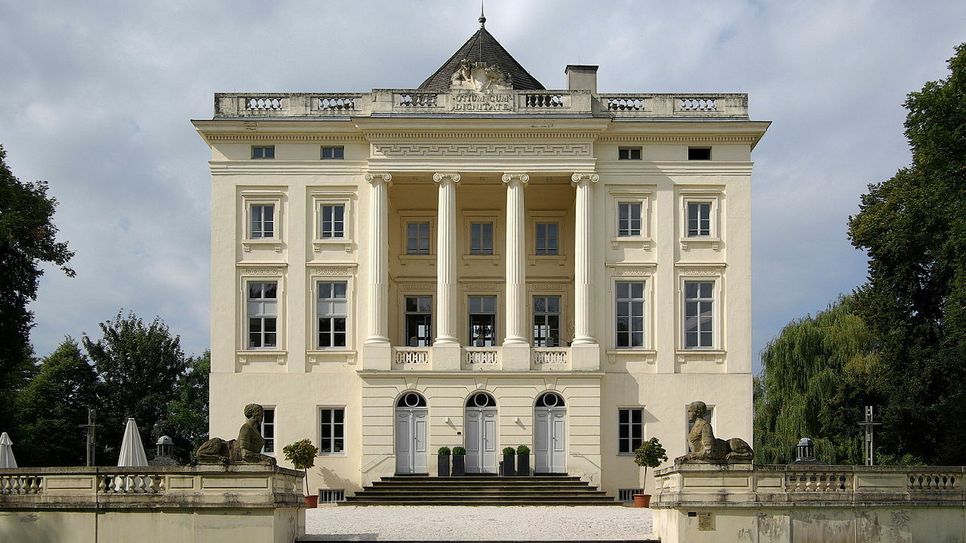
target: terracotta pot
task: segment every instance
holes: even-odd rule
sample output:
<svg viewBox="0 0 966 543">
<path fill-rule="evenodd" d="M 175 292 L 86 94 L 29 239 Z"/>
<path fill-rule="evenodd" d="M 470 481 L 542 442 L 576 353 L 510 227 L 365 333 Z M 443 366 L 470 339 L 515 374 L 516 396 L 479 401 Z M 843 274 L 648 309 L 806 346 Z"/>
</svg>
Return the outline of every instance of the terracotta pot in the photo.
<svg viewBox="0 0 966 543">
<path fill-rule="evenodd" d="M 633 506 L 640 508 L 648 508 L 651 496 L 647 494 L 633 494 Z"/>
<path fill-rule="evenodd" d="M 304 497 L 304 503 L 307 508 L 318 508 L 318 495 L 310 495 Z"/>
</svg>

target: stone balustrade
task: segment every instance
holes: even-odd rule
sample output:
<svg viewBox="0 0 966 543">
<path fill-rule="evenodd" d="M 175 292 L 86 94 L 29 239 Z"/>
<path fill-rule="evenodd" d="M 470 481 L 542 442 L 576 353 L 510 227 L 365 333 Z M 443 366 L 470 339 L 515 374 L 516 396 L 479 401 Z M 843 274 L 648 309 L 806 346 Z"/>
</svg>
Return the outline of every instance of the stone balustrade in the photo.
<svg viewBox="0 0 966 543">
<path fill-rule="evenodd" d="M 394 369 L 410 370 L 431 369 L 430 361 L 431 351 L 431 347 L 393 347 L 392 354 L 392 360 Z"/>
<path fill-rule="evenodd" d="M 374 114 L 504 114 L 537 115 L 557 114 L 607 117 L 682 118 L 748 118 L 748 100 L 746 94 L 726 93 L 615 93 L 593 94 L 587 91 L 548 90 L 544 91 L 525 91 L 499 90 L 481 93 L 462 91 L 443 93 L 411 89 L 376 89 L 366 93 L 215 93 L 215 119 L 257 117 L 261 118 L 370 116 Z"/>
<path fill-rule="evenodd" d="M 507 372 L 528 370 L 546 372 L 594 371 L 599 370 L 596 357 L 592 357 L 591 364 L 582 366 L 578 368 L 574 366 L 572 347 L 526 347 L 524 365 L 511 366 L 506 364 L 504 358 L 504 346 L 482 347 L 459 347 L 452 356 L 459 357 L 457 365 L 446 365 L 442 358 L 439 365 L 434 365 L 434 356 L 444 356 L 434 352 L 434 347 L 404 347 L 392 346 L 391 351 L 391 371 L 415 371 L 419 372 L 464 370 L 468 371 Z M 529 367 L 525 364 L 529 359 Z"/>
</svg>

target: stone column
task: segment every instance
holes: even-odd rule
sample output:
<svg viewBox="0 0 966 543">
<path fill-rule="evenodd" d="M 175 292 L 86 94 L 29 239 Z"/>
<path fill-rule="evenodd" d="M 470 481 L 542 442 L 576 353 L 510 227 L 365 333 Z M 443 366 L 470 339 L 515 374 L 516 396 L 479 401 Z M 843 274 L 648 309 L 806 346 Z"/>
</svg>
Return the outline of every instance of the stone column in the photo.
<svg viewBox="0 0 966 543">
<path fill-rule="evenodd" d="M 458 338 L 457 326 L 458 298 L 458 248 L 457 243 L 458 233 L 456 201 L 456 188 L 460 178 L 459 173 L 434 173 L 433 180 L 438 186 L 437 231 L 437 269 L 436 312 L 434 320 L 435 335 L 433 344 L 432 365 L 434 370 L 458 370 L 461 366 L 461 351 Z"/>
<path fill-rule="evenodd" d="M 505 300 L 506 330 L 504 344 L 529 344 L 526 323 L 527 308 L 526 291 L 526 243 L 525 202 L 524 191 L 529 179 L 528 174 L 508 173 L 502 176 L 502 180 L 506 185 L 506 228 L 505 259 L 506 295 Z"/>
<path fill-rule="evenodd" d="M 368 173 L 365 177 L 370 184 L 368 248 L 368 272 L 367 295 L 368 301 L 367 324 L 367 337 L 364 344 L 363 369 L 389 370 L 391 366 L 391 348 L 388 336 L 388 191 L 392 176 L 387 173 Z"/>
<path fill-rule="evenodd" d="M 593 203 L 593 185 L 599 181 L 599 175 L 592 173 L 574 173 L 572 177 L 572 185 L 576 187 L 575 224 L 575 249 L 574 256 L 575 262 L 574 285 L 575 311 L 575 335 L 572 345 L 572 366 L 574 370 L 595 370 L 599 368 L 599 347 L 592 331 L 592 321 L 594 317 L 592 309 L 593 249 L 593 237 L 592 229 L 594 208 Z"/>
</svg>

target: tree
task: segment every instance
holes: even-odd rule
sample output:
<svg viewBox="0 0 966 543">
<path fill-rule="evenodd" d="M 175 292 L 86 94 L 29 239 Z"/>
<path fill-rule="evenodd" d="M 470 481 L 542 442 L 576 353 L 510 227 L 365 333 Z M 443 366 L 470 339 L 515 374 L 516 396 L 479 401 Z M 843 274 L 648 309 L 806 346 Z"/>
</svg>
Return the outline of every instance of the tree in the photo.
<svg viewBox="0 0 966 543">
<path fill-rule="evenodd" d="M 126 418 L 134 416 L 142 433 L 142 440 L 149 445 L 156 426 L 165 416 L 169 403 L 177 397 L 177 384 L 189 366 L 180 346 L 180 338 L 171 334 L 167 326 L 157 317 L 148 325 L 131 312 L 125 317 L 120 312 L 111 320 L 100 324 L 103 338 L 95 341 L 84 335 L 83 344 L 99 377 L 100 401 L 98 442 L 107 455 L 102 457 L 106 462 L 115 457 L 121 442 Z"/>
<path fill-rule="evenodd" d="M 26 466 L 49 466 L 84 465 L 86 458 L 86 434 L 79 426 L 87 422 L 87 409 L 96 406 L 97 377 L 88 359 L 81 351 L 76 341 L 68 336 L 53 353 L 43 360 L 39 371 L 29 384 L 18 396 L 16 402 L 18 424 L 15 439 L 19 464 Z"/>
<path fill-rule="evenodd" d="M 823 462 L 857 464 L 862 463 L 862 451 L 858 423 L 862 418 L 863 406 L 878 399 L 872 388 L 872 376 L 878 365 L 875 336 L 855 312 L 856 301 L 851 297 L 844 297 L 824 311 L 790 323 L 764 349 L 762 355 L 763 373 L 755 382 L 755 454 L 757 463 L 787 463 L 794 460 L 795 445 L 801 437 L 811 437 L 815 444 L 817 457 Z"/>
<path fill-rule="evenodd" d="M 880 367 L 875 382 L 883 397 L 882 428 L 876 441 L 884 452 L 897 456 L 910 455 L 931 463 L 966 464 L 966 425 L 962 424 L 962 409 L 966 402 L 966 235 L 966 44 L 961 44 L 949 61 L 950 75 L 945 80 L 929 82 L 918 92 L 910 93 L 905 103 L 908 112 L 904 130 L 912 151 L 912 164 L 881 183 L 870 185 L 861 200 L 860 211 L 849 220 L 849 236 L 854 246 L 867 252 L 869 258 L 868 281 L 857 293 L 857 313 L 867 322 L 879 341 Z"/>
<path fill-rule="evenodd" d="M 0 145 L 0 428 L 9 428 L 15 422 L 12 411 L 14 394 L 23 387 L 33 371 L 33 352 L 29 343 L 29 333 L 33 323 L 33 314 L 26 308 L 29 302 L 36 299 L 39 280 L 44 272 L 41 268 L 41 263 L 50 263 L 61 267 L 64 273 L 72 277 L 75 273 L 66 265 L 73 255 L 65 242 L 56 241 L 57 227 L 52 223 L 57 201 L 47 195 L 48 185 L 43 181 L 25 183 L 18 180 L 5 163 L 6 152 Z"/>
<path fill-rule="evenodd" d="M 210 351 L 206 351 L 202 356 L 189 358 L 187 372 L 180 376 L 177 383 L 175 396 L 166 406 L 164 417 L 157 426 L 152 437 L 155 441 L 162 435 L 168 435 L 174 442 L 175 458 L 185 465 L 195 460 L 194 454 L 198 446 L 208 438 L 209 413 L 209 389 Z"/>
</svg>

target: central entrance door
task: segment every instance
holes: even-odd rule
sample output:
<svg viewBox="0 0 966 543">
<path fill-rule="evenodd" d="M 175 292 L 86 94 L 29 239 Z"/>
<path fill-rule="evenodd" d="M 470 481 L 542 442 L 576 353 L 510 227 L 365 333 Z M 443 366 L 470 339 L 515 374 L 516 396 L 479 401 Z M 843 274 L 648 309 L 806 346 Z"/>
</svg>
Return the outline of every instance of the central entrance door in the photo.
<svg viewBox="0 0 966 543">
<path fill-rule="evenodd" d="M 465 409 L 465 446 L 466 452 L 465 467 L 466 473 L 496 473 L 497 469 L 496 439 L 497 411 L 495 399 L 489 394 L 484 392 L 479 392 L 472 395 L 467 401 Z"/>
<path fill-rule="evenodd" d="M 407 392 L 399 398 L 395 411 L 395 440 L 396 474 L 427 474 L 427 436 L 428 412 L 426 400 L 422 395 L 414 392 Z"/>
<path fill-rule="evenodd" d="M 537 399 L 535 410 L 534 437 L 535 473 L 566 473 L 566 409 L 563 397 L 554 392 L 546 392 Z"/>
</svg>

